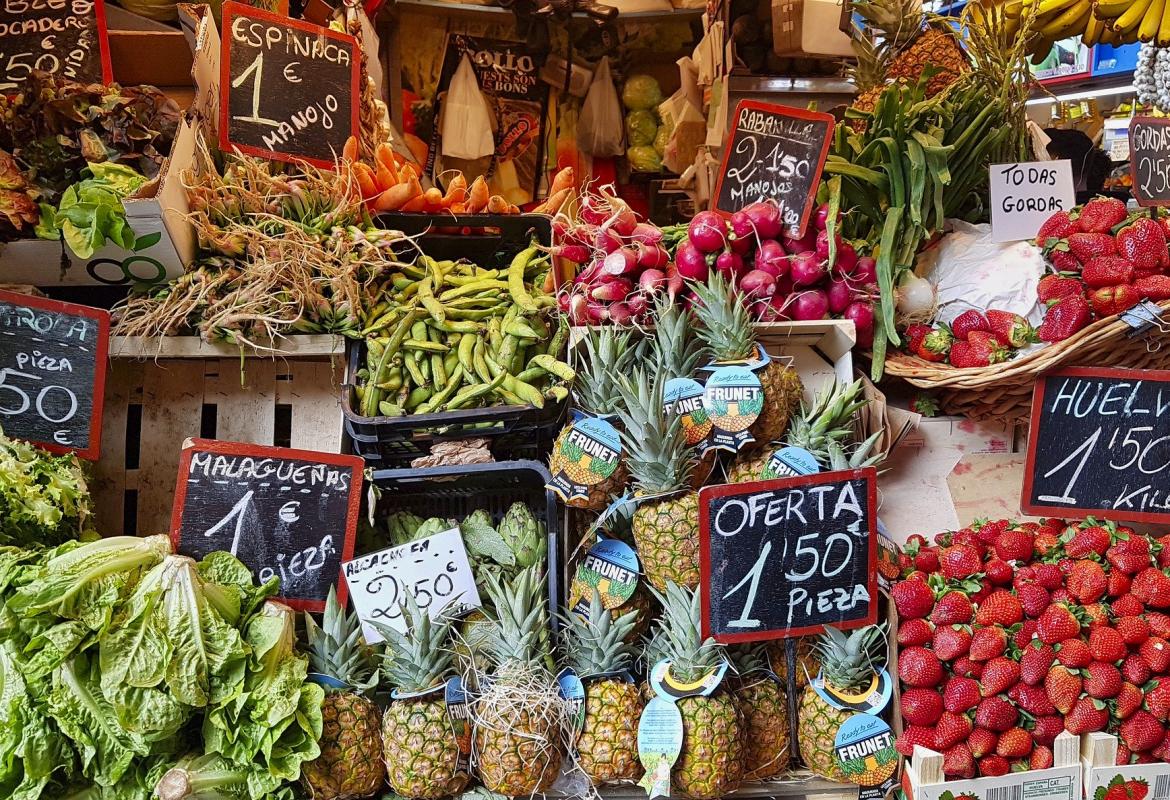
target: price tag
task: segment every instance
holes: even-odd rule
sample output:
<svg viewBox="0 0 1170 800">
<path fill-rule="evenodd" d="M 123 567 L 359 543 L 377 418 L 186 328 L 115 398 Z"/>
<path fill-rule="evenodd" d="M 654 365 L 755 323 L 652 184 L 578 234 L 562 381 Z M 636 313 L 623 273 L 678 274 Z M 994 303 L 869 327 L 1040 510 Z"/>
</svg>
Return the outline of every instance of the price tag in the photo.
<svg viewBox="0 0 1170 800">
<path fill-rule="evenodd" d="M 100 453 L 101 423 L 109 337 L 109 314 L 104 310 L 0 291 L 0 427 L 6 435 L 34 443 L 54 453 L 76 452 L 81 458 L 96 460 Z"/>
<path fill-rule="evenodd" d="M 427 611 L 430 618 L 437 619 L 444 613 L 458 615 L 480 606 L 480 599 L 460 531 L 457 527 L 429 537 L 359 557 L 343 564 L 343 572 L 368 643 L 375 644 L 384 639 L 369 622 L 373 621 L 402 632 L 408 630 L 400 610 L 407 592 L 413 596 L 421 610 Z"/>
<path fill-rule="evenodd" d="M 720 176 L 715 192 L 714 209 L 728 215 L 760 200 L 776 200 L 789 236 L 803 237 L 815 202 L 816 192 L 832 138 L 835 121 L 832 115 L 742 99 L 735 109 L 733 128 L 725 147 Z"/>
<path fill-rule="evenodd" d="M 1145 207 L 1170 205 L 1170 118 L 1136 117 L 1131 120 L 1129 128 L 1129 143 L 1132 184 L 1132 192 L 1138 204 Z"/>
<path fill-rule="evenodd" d="M 701 591 L 703 635 L 727 643 L 784 638 L 821 632 L 826 623 L 845 630 L 877 622 L 876 470 L 868 468 L 737 484 L 704 487 L 699 494 Z"/>
<path fill-rule="evenodd" d="M 171 537 L 177 552 L 199 559 L 213 551 L 228 551 L 241 560 L 263 582 L 279 576 L 281 599 L 293 608 L 322 612 L 331 587 L 336 585 L 342 562 L 352 556 L 361 495 L 363 460 L 357 457 L 194 438 L 185 442 L 182 452 L 172 517 Z M 346 603 L 345 584 L 337 585 L 339 602 Z"/>
<path fill-rule="evenodd" d="M 0 6 L 0 93 L 18 92 L 34 71 L 42 71 L 82 83 L 100 82 L 109 84 L 113 79 L 103 0 L 6 0 Z"/>
<path fill-rule="evenodd" d="M 1170 523 L 1170 371 L 1075 368 L 1044 374 L 1035 384 L 1021 507 L 1025 513 L 1037 516 L 1074 516 L 1103 515 L 1110 519 L 1154 523 Z"/>
<path fill-rule="evenodd" d="M 1058 211 L 1068 211 L 1074 207 L 1076 197 L 1070 160 L 1054 161 L 996 164 L 989 167 L 992 214 L 992 234 L 994 242 L 1020 241 L 1034 238 L 1045 221 Z"/>
<path fill-rule="evenodd" d="M 303 161 L 322 168 L 332 168 L 348 138 L 358 130 L 360 51 L 355 38 L 301 21 L 272 14 L 230 0 L 223 5 L 220 123 L 220 148 L 281 161 Z"/>
</svg>

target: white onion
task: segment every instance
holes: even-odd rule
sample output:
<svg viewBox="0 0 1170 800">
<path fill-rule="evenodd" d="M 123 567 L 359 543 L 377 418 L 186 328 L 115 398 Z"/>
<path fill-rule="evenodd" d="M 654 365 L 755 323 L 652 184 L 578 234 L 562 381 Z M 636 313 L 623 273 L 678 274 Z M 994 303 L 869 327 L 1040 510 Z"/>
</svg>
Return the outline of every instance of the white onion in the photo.
<svg viewBox="0 0 1170 800">
<path fill-rule="evenodd" d="M 934 308 L 936 299 L 934 285 L 928 280 L 908 271 L 899 283 L 897 294 L 897 309 L 904 314 L 917 317 L 931 314 Z"/>
</svg>

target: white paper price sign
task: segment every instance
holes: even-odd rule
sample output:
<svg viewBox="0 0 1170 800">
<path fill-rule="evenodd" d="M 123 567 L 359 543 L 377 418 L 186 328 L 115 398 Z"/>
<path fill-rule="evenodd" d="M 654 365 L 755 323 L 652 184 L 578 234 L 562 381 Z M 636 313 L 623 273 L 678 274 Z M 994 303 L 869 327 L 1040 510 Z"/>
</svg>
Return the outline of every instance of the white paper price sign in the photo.
<svg viewBox="0 0 1170 800">
<path fill-rule="evenodd" d="M 1020 241 L 1034 238 L 1044 222 L 1056 212 L 1071 210 L 1075 204 L 1075 191 L 1070 160 L 998 164 L 990 166 L 990 193 L 992 205 L 991 217 L 993 241 L 998 242 Z"/>
<path fill-rule="evenodd" d="M 453 528 L 429 537 L 395 547 L 364 555 L 343 564 L 342 570 L 368 643 L 373 644 L 384 640 L 369 622 L 374 621 L 405 633 L 406 625 L 401 614 L 401 606 L 408 592 L 433 620 L 445 613 L 455 615 L 480 606 L 480 600 L 459 528 Z"/>
</svg>

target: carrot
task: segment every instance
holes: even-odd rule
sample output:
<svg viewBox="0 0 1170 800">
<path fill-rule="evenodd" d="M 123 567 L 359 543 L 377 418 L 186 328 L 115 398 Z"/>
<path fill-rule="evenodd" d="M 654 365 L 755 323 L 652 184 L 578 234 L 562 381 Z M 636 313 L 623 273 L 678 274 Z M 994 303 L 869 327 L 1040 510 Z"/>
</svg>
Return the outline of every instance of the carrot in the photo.
<svg viewBox="0 0 1170 800">
<path fill-rule="evenodd" d="M 375 212 L 400 210 L 408 201 L 422 193 L 422 188 L 416 178 L 412 180 L 395 185 L 387 189 L 380 194 L 374 204 Z"/>
<path fill-rule="evenodd" d="M 487 207 L 488 213 L 495 214 L 505 214 L 509 213 L 509 204 L 504 198 L 498 195 L 492 195 L 489 200 Z"/>
<path fill-rule="evenodd" d="M 554 215 L 559 211 L 569 196 L 571 189 L 563 189 L 552 194 L 542 203 L 533 210 L 534 213 Z"/>
<path fill-rule="evenodd" d="M 457 173 L 452 179 L 448 186 L 446 195 L 443 198 L 443 207 L 449 207 L 456 203 L 464 203 L 467 197 L 467 184 L 465 176 L 461 173 Z"/>
<path fill-rule="evenodd" d="M 397 172 L 397 167 L 395 157 L 395 153 L 388 143 L 384 142 L 378 144 L 375 150 L 375 159 L 378 164 L 384 165 L 388 171 Z"/>
<path fill-rule="evenodd" d="M 362 162 L 353 162 L 353 173 L 360 189 L 362 197 L 368 199 L 380 193 L 375 179 L 376 177 L 370 166 Z"/>
<path fill-rule="evenodd" d="M 454 203 L 449 206 L 448 210 L 457 215 L 466 213 L 466 203 Z"/>
<path fill-rule="evenodd" d="M 555 269 L 551 269 L 547 271 L 542 289 L 545 294 L 554 294 L 556 290 L 556 286 Z"/>
<path fill-rule="evenodd" d="M 466 209 L 467 213 L 482 213 L 487 206 L 489 201 L 489 190 L 483 176 L 478 176 L 472 183 L 469 188 L 466 203 Z"/>
<path fill-rule="evenodd" d="M 427 213 L 435 213 L 444 209 L 444 196 L 442 190 L 436 187 L 430 187 L 424 194 L 426 202 L 426 209 Z"/>
<path fill-rule="evenodd" d="M 422 193 L 406 202 L 400 210 L 404 213 L 422 213 L 427 211 L 427 200 L 426 193 Z"/>
<path fill-rule="evenodd" d="M 357 137 L 351 135 L 347 140 L 343 148 L 342 155 L 343 160 L 350 161 L 357 161 L 359 154 L 359 149 Z"/>
<path fill-rule="evenodd" d="M 381 162 L 377 162 L 377 167 L 375 175 L 375 182 L 378 189 L 383 191 L 401 183 L 398 176 L 394 171 L 389 169 Z"/>
<path fill-rule="evenodd" d="M 561 191 L 572 189 L 575 183 L 575 172 L 571 166 L 567 166 L 555 174 L 550 184 L 549 193 L 550 198 L 554 196 Z"/>
</svg>

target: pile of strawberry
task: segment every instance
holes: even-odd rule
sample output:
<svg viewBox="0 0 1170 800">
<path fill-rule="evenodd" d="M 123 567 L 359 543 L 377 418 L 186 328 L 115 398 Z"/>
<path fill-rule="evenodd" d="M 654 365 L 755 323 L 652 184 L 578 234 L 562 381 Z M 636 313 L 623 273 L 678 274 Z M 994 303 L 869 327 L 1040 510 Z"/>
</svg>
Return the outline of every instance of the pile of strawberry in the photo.
<svg viewBox="0 0 1170 800">
<path fill-rule="evenodd" d="M 962 313 L 948 325 L 940 323 L 932 327 L 925 324 L 912 324 L 906 330 L 906 349 L 910 353 L 931 362 L 945 362 L 960 368 L 989 366 L 1012 358 L 1020 348 L 1038 341 L 1036 330 L 1020 315 L 1007 311 L 992 309 L 985 312 L 972 309 Z"/>
<path fill-rule="evenodd" d="M 1041 227 L 1035 240 L 1057 272 L 1045 276 L 1038 286 L 1038 300 L 1048 306 L 1044 322 L 1037 330 L 1039 340 L 1049 342 L 1061 341 L 1087 325 L 1091 320 L 1120 313 L 1145 299 L 1160 301 L 1170 299 L 1170 254 L 1167 242 L 1170 237 L 1170 215 L 1154 219 L 1145 211 L 1129 214 L 1124 203 L 1116 198 L 1095 198 L 1083 206 L 1054 214 Z"/>
<path fill-rule="evenodd" d="M 897 633 L 901 712 L 905 727 L 895 746 L 908 757 L 916 744 L 944 753 L 944 773 L 950 778 L 1003 775 L 1010 770 L 1050 768 L 1054 738 L 1064 729 L 1075 735 L 1104 730 L 1119 736 L 1118 764 L 1170 761 L 1167 724 L 1170 719 L 1170 544 L 1170 535 L 1156 540 L 1113 523 L 1088 518 L 1076 524 L 1054 519 L 1023 523 L 999 520 L 937 535 L 932 545 L 922 536 L 911 536 L 902 554 L 904 577 L 891 591 L 900 622 Z"/>
</svg>

